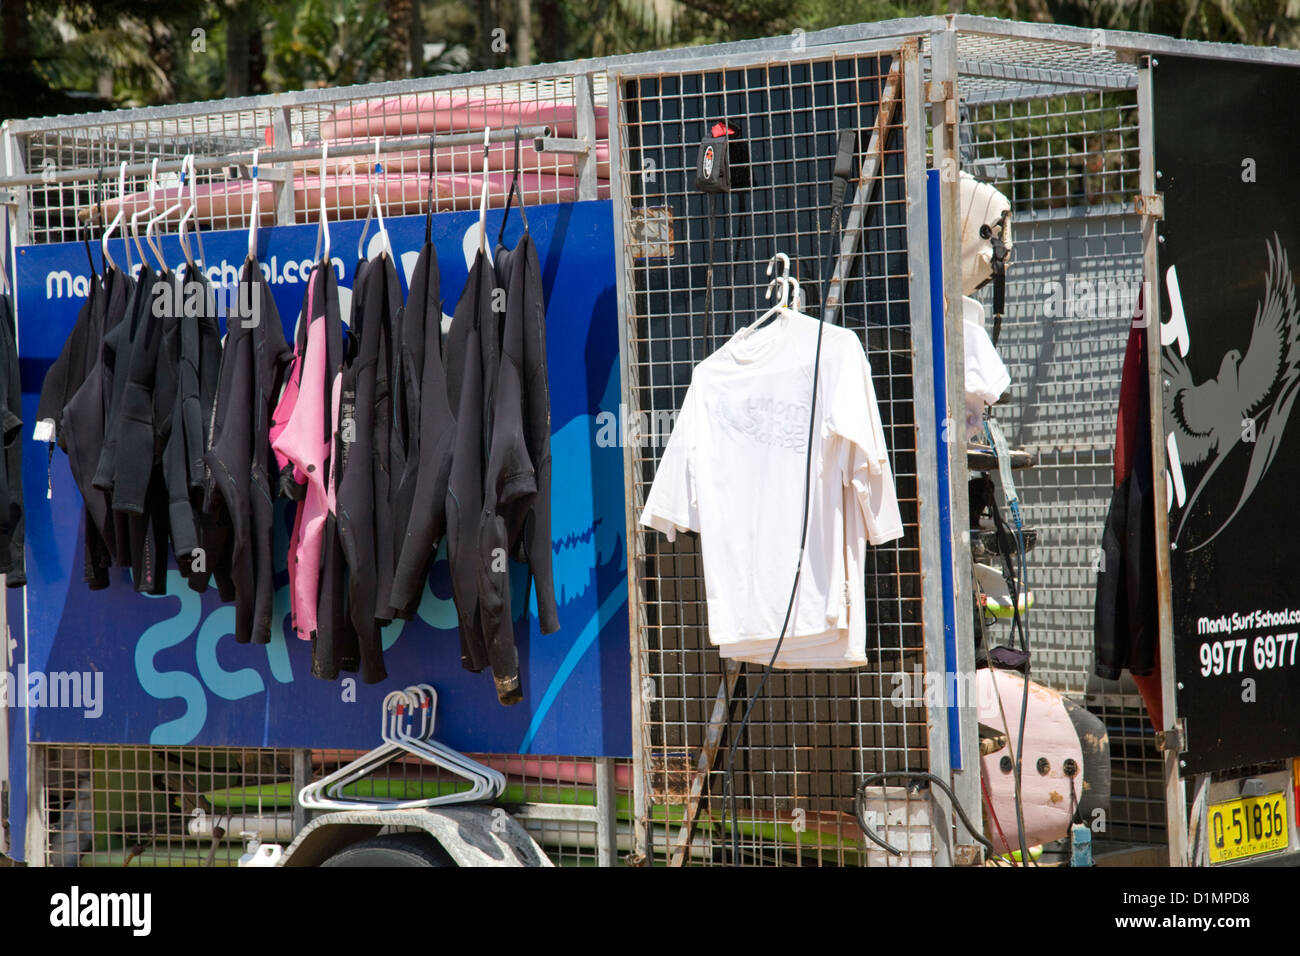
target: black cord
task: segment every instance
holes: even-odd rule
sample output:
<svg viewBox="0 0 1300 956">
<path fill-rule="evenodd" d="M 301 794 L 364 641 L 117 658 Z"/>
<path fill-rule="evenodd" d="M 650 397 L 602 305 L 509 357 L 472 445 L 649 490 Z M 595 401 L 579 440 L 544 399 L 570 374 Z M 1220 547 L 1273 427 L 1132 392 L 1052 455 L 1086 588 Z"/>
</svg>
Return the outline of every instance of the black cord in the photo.
<svg viewBox="0 0 1300 956">
<path fill-rule="evenodd" d="M 717 193 L 705 193 L 708 229 L 704 325 L 705 323 L 705 357 L 713 353 L 713 278 L 715 267 L 715 226 Z"/>
<path fill-rule="evenodd" d="M 1017 820 L 1022 857 L 1022 866 L 1029 866 L 1029 861 L 1025 838 L 1025 831 L 1023 819 L 1023 800 L 1021 786 L 1023 775 L 1023 752 L 1029 691 L 1029 675 L 1031 671 L 1030 653 L 1027 635 L 1019 611 L 1020 596 L 1017 590 L 1013 595 L 1013 621 L 1020 636 L 1022 648 L 1026 655 L 1026 662 L 1023 683 L 1020 719 L 1018 734 L 1016 762 L 1016 775 L 1017 789 L 1016 798 Z M 1028 587 L 1022 584 L 1025 580 L 1025 556 L 1022 531 L 1017 526 L 1017 541 L 1020 563 L 1018 581 L 1024 587 L 1027 603 L 1028 597 Z"/>
<path fill-rule="evenodd" d="M 900 770 L 875 773 L 864 778 L 855 791 L 854 800 L 854 812 L 858 823 L 864 834 L 873 842 L 896 857 L 901 857 L 902 853 L 880 837 L 865 820 L 865 792 L 868 787 L 890 778 L 904 778 L 910 780 L 924 780 L 939 787 L 948 797 L 960 820 L 972 837 L 992 853 L 993 845 L 982 833 L 973 826 L 953 791 L 941 778 L 927 771 L 904 771 Z"/>
<path fill-rule="evenodd" d="M 1019 724 L 1014 762 L 1013 777 L 1018 841 L 1020 846 L 1022 867 L 1029 867 L 1029 857 L 1025 834 L 1022 788 L 1023 780 L 1023 752 L 1029 688 L 1030 654 L 1027 634 L 1020 613 L 1020 587 L 1025 578 L 1026 564 L 1023 534 L 1018 526 L 1016 530 L 1018 565 L 1014 564 L 1004 546 L 1010 537 L 1006 523 L 991 496 L 990 511 L 993 518 L 1003 560 L 1003 576 L 1010 590 L 1012 611 L 1011 630 L 1019 638 L 1021 649 L 1026 656 Z M 990 431 L 990 444 L 996 455 L 997 447 L 993 444 Z M 1028 591 L 1026 586 L 1025 591 L 1027 601 Z"/>
</svg>

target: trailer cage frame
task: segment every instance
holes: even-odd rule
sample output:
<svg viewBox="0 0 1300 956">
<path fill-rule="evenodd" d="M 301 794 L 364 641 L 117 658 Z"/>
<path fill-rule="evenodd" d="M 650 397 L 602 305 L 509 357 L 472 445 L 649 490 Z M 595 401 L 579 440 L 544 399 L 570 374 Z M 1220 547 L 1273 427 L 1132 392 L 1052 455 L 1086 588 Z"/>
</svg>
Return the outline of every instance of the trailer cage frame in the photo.
<svg viewBox="0 0 1300 956">
<path fill-rule="evenodd" d="M 165 173 L 191 152 L 208 180 L 244 175 L 255 154 L 275 197 L 270 220 L 279 225 L 312 220 L 292 189 L 294 164 L 312 166 L 309 142 L 332 110 L 364 101 L 392 103 L 397 132 L 379 138 L 382 152 L 417 152 L 430 142 L 403 132 L 403 96 L 436 91 L 497 96 L 575 108 L 573 136 L 540 125 L 524 131 L 539 152 L 570 158 L 573 185 L 550 187 L 533 202 L 589 201 L 610 195 L 614 224 L 622 403 L 629 418 L 674 415 L 698 357 L 708 215 L 688 179 L 704 120 L 734 114 L 754 139 L 755 186 L 722 237 L 710 313 L 722 302 L 738 314 L 756 303 L 762 267 L 780 239 L 817 281 L 823 277 L 828 137 L 845 120 L 857 124 L 860 178 L 851 191 L 843 240 L 833 254 L 832 317 L 862 335 L 876 380 L 908 534 L 869 564 L 868 599 L 878 636 L 878 663 L 849 672 L 777 672 L 757 707 L 736 778 L 744 828 L 742 863 L 963 865 L 982 858 L 943 797 L 892 786 L 875 793 L 883 829 L 907 848 L 901 860 L 888 860 L 858 832 L 850 809 L 857 780 L 876 772 L 926 770 L 950 781 L 967 816 L 982 818 L 975 709 L 893 703 L 898 675 L 973 673 L 975 637 L 970 541 L 958 529 L 968 528 L 966 447 L 942 436 L 942 425 L 962 420 L 961 324 L 933 320 L 960 297 L 957 176 L 940 174 L 936 193 L 927 186 L 927 170 L 969 170 L 1008 193 L 1017 234 L 1002 341 L 1013 379 L 1012 401 L 996 413 L 1012 440 L 1036 453 L 1040 466 L 1022 487 L 1027 513 L 1043 532 L 1034 564 L 1036 676 L 1101 715 L 1110 733 L 1116 784 L 1109 837 L 1187 865 L 1187 799 L 1175 749 L 1158 750 L 1133 686 L 1092 677 L 1090 583 L 1106 502 L 1126 318 L 1093 323 L 1044 322 L 1036 312 L 1043 280 L 1084 269 L 1156 286 L 1160 218 L 1150 72 L 1163 53 L 1300 69 L 1300 52 L 954 15 L 895 20 L 702 47 L 199 103 L 4 122 L 0 187 L 11 273 L 19 247 L 76 239 L 100 181 L 124 173 L 137 189 L 156 161 Z M 629 782 L 619 784 L 615 758 L 555 758 L 593 765 L 595 806 L 555 799 L 559 780 L 529 779 L 519 817 L 535 836 L 550 826 L 560 862 L 667 864 L 728 862 L 718 818 L 729 715 L 746 673 L 719 660 L 708 644 L 697 541 L 668 545 L 637 525 L 662 444 L 623 443 L 633 735 Z M 161 748 L 26 740 L 26 753 L 9 753 L 9 721 L 27 716 L 0 706 L 0 773 L 27 762 L 26 857 L 34 865 L 66 861 L 68 823 L 84 813 L 88 786 L 113 789 L 118 806 L 139 796 L 136 761 L 174 760 L 212 772 L 239 757 L 268 779 L 310 780 L 312 751 L 253 753 L 254 748 Z M 1174 659 L 1162 453 L 1156 447 L 1156 496 L 1161 656 Z M 1166 726 L 1177 727 L 1174 679 L 1165 673 Z M 331 148 L 335 160 L 373 155 L 373 143 Z M 207 223 L 207 228 L 246 228 L 247 208 Z M 436 134 L 440 145 L 469 147 L 476 134 Z M 284 823 L 291 837 L 307 820 L 296 805 Z M 941 259 L 932 263 L 931 215 L 939 222 Z M 191 860 L 196 848 L 182 845 L 160 864 Z M 1152 421 L 1161 421 L 1160 389 L 1152 388 Z"/>
</svg>

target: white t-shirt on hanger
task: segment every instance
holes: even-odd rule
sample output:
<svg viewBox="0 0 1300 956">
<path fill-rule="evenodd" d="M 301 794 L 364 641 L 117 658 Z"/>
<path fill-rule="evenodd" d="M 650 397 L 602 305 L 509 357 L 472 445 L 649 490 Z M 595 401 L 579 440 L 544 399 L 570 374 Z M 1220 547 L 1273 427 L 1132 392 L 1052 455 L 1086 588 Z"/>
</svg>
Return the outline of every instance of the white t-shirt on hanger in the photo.
<svg viewBox="0 0 1300 956">
<path fill-rule="evenodd" d="M 725 655 L 768 662 L 785 616 L 798 556 L 813 367 L 819 322 L 789 310 L 760 330 L 739 332 L 697 367 L 639 521 L 673 539 L 680 529 L 700 533 L 711 640 Z M 901 537 L 903 530 L 869 366 L 857 335 L 842 327 L 826 325 L 822 336 L 807 545 L 800 583 L 778 666 L 853 666 L 865 662 L 864 548 Z"/>
</svg>

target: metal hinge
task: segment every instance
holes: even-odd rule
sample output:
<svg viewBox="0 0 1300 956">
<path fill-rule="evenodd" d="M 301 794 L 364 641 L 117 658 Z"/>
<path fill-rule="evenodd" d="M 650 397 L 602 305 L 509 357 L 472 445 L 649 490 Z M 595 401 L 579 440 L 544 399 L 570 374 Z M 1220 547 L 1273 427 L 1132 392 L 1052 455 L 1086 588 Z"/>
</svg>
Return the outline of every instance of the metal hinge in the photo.
<svg viewBox="0 0 1300 956">
<path fill-rule="evenodd" d="M 926 82 L 925 87 L 927 101 L 931 103 L 938 103 L 953 99 L 953 81 L 949 80 L 943 81 L 936 81 L 932 80 Z"/>
<path fill-rule="evenodd" d="M 1133 197 L 1134 212 L 1139 215 L 1162 219 L 1164 214 L 1164 198 L 1162 192 L 1149 195 L 1137 195 Z"/>
<path fill-rule="evenodd" d="M 944 104 L 944 123 L 955 126 L 959 123 L 959 105 L 956 94 L 954 82 L 950 80 L 936 81 L 926 81 L 925 89 L 927 101 L 932 104 Z"/>
<path fill-rule="evenodd" d="M 634 209 L 631 216 L 626 220 L 628 231 L 627 244 L 635 259 L 671 258 L 673 253 L 674 228 L 671 208 L 665 206 Z"/>
<path fill-rule="evenodd" d="M 960 844 L 954 847 L 954 866 L 979 866 L 982 862 L 982 856 L 981 847 L 976 844 Z"/>
<path fill-rule="evenodd" d="M 1155 736 L 1157 749 L 1162 752 L 1171 752 L 1176 754 L 1185 752 L 1187 748 L 1187 739 L 1185 719 L 1179 717 L 1174 726 L 1163 731 L 1158 731 Z"/>
</svg>

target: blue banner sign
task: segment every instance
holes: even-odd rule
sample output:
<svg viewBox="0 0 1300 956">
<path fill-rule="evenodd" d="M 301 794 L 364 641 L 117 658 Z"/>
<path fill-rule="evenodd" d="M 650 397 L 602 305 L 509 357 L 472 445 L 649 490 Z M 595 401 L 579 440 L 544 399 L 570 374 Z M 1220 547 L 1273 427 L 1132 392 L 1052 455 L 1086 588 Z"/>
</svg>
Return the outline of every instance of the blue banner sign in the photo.
<svg viewBox="0 0 1300 956">
<path fill-rule="evenodd" d="M 78 242 L 17 249 L 17 307 L 24 396 L 24 471 L 29 585 L 9 598 L 11 642 L 6 657 L 9 704 L 27 705 L 31 741 L 368 749 L 379 742 L 380 702 L 388 691 L 426 681 L 439 691 L 435 738 L 463 751 L 617 756 L 631 753 L 627 582 L 622 451 L 601 424 L 618 418 L 620 397 L 612 215 L 608 201 L 532 207 L 527 216 L 542 264 L 546 297 L 554 462 L 553 545 L 561 631 L 541 637 L 532 601 L 523 601 L 524 569 L 515 567 L 516 628 L 525 700 L 510 708 L 499 705 L 490 675 L 463 671 L 445 559 L 436 561 L 416 619 L 387 626 L 383 639 L 389 680 L 371 686 L 348 674 L 331 683 L 310 676 L 310 646 L 295 636 L 290 623 L 285 559 L 292 511 L 280 504 L 276 606 L 278 626 L 269 645 L 238 645 L 234 639 L 234 611 L 214 593 L 193 593 L 172 565 L 165 597 L 136 594 L 125 568 L 116 570 L 111 588 L 92 593 L 82 581 L 82 503 L 64 454 L 32 439 L 36 402 L 44 372 L 60 351 L 87 292 L 87 254 Z M 261 230 L 258 252 L 291 343 L 316 246 L 317 227 L 304 225 Z M 445 213 L 433 218 L 444 310 L 450 316 L 465 282 L 478 237 L 477 213 Z M 234 284 L 248 248 L 246 232 L 205 234 L 206 272 L 215 285 Z M 346 320 L 361 222 L 333 224 L 332 249 Z M 424 238 L 423 216 L 389 220 L 391 241 L 405 282 Z M 185 261 L 174 236 L 161 241 L 168 263 Z M 488 236 L 496 237 L 502 211 L 488 215 Z M 512 246 L 522 228 L 516 214 L 505 237 Z M 121 265 L 123 244 L 115 239 L 109 250 Z"/>
</svg>

